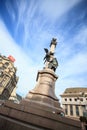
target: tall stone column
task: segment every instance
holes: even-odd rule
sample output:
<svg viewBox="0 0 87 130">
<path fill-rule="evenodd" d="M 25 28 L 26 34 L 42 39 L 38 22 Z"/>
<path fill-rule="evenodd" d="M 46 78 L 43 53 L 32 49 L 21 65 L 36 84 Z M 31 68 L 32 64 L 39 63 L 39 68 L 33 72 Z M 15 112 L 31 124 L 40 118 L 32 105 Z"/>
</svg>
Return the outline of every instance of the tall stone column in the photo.
<svg viewBox="0 0 87 130">
<path fill-rule="evenodd" d="M 83 106 L 78 106 L 79 108 L 79 115 L 82 116 L 83 116 L 82 107 Z"/>
<path fill-rule="evenodd" d="M 76 107 L 77 106 L 73 105 L 73 116 L 76 117 Z"/>
<path fill-rule="evenodd" d="M 22 102 L 23 103 L 26 101 L 28 101 L 27 104 L 30 103 L 30 104 L 34 104 L 38 107 L 41 107 L 41 109 L 47 108 L 48 111 L 50 111 L 50 110 L 55 112 L 56 113 L 64 112 L 62 108 L 61 109 L 59 101 L 55 94 L 55 83 L 58 77 L 57 76 L 55 73 L 56 68 L 55 68 L 57 61 L 56 59 L 55 61 L 54 53 L 55 46 L 56 42 L 56 39 L 53 39 L 50 45 L 50 51 L 47 50 L 49 49 L 45 49 L 46 53 L 45 60 L 46 63 L 45 64 L 46 66 L 42 69 L 44 70 L 38 71 L 36 80 L 37 82 L 37 83 L 34 89 L 29 92 L 23 102 L 23 99 Z M 53 58 L 54 60 L 52 60 L 52 56 Z"/>
<path fill-rule="evenodd" d="M 68 111 L 68 116 L 70 116 L 70 105 L 67 106 L 68 110 L 67 113 Z"/>
<path fill-rule="evenodd" d="M 55 47 L 56 49 L 57 42 L 55 38 L 53 38 L 50 45 L 50 52 L 53 53 L 55 52 Z"/>
</svg>

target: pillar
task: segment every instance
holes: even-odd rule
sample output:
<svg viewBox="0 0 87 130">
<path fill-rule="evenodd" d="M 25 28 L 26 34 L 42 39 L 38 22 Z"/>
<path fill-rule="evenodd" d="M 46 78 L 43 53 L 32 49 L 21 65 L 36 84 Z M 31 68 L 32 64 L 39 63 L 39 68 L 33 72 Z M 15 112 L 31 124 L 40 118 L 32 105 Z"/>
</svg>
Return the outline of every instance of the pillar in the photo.
<svg viewBox="0 0 87 130">
<path fill-rule="evenodd" d="M 73 116 L 76 117 L 76 107 L 77 106 L 73 105 Z"/>
<path fill-rule="evenodd" d="M 79 116 L 83 116 L 83 113 L 82 106 L 79 106 Z"/>
<path fill-rule="evenodd" d="M 69 109 L 67 110 L 68 114 L 66 115 L 70 116 L 70 106 L 69 104 L 67 108 Z"/>
</svg>

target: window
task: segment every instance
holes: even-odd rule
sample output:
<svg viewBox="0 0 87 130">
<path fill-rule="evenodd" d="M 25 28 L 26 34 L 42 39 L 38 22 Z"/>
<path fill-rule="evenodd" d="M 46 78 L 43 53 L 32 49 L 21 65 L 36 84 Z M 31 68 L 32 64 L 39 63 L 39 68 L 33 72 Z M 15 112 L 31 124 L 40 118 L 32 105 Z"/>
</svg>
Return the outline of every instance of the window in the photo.
<svg viewBox="0 0 87 130">
<path fill-rule="evenodd" d="M 67 101 L 66 97 L 65 100 L 66 101 Z"/>
<path fill-rule="evenodd" d="M 65 114 L 67 115 L 68 114 L 67 109 L 67 105 L 65 105 Z"/>
<path fill-rule="evenodd" d="M 7 68 L 9 64 L 8 62 L 5 62 L 4 67 Z"/>
<path fill-rule="evenodd" d="M 72 101 L 71 97 L 69 100 Z"/>
<path fill-rule="evenodd" d="M 9 94 L 8 90 L 5 89 L 2 94 L 1 97 L 1 99 L 5 99 L 4 100 L 8 99 L 10 95 Z"/>
<path fill-rule="evenodd" d="M 79 108 L 78 107 L 80 106 L 76 106 L 76 115 L 79 116 Z"/>
<path fill-rule="evenodd" d="M 73 115 L 73 107 L 74 106 L 70 105 L 70 115 Z"/>
<path fill-rule="evenodd" d="M 6 66 L 4 64 L 2 67 L 2 70 L 6 69 Z"/>
<path fill-rule="evenodd" d="M 74 100 L 77 101 L 76 97 Z"/>
<path fill-rule="evenodd" d="M 82 107 L 84 113 L 86 106 L 85 105 L 82 106 Z"/>
<path fill-rule="evenodd" d="M 0 56 L 0 61 L 1 63 L 2 59 Z"/>
<path fill-rule="evenodd" d="M 9 65 L 5 64 L 3 66 L 5 70 L 8 66 Z"/>
<path fill-rule="evenodd" d="M 80 101 L 83 101 L 83 98 L 80 98 Z"/>
<path fill-rule="evenodd" d="M 0 68 L 0 71 L 3 71 L 4 69 L 2 65 Z"/>
<path fill-rule="evenodd" d="M 3 77 L 3 73 L 0 69 L 0 77 Z"/>
</svg>

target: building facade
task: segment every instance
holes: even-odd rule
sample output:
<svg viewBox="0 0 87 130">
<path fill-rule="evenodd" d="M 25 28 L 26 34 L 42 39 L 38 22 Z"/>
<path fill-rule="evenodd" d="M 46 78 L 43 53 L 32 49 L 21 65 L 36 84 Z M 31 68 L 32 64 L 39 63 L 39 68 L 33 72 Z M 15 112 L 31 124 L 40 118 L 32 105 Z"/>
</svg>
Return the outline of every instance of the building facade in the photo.
<svg viewBox="0 0 87 130">
<path fill-rule="evenodd" d="M 17 68 L 15 67 L 14 66 L 14 61 L 15 59 L 11 56 L 8 57 L 0 55 L 0 100 L 9 100 L 7 99 L 12 100 L 16 100 L 16 85 L 18 81 L 18 77 L 16 75 Z"/>
<path fill-rule="evenodd" d="M 84 112 L 87 108 L 87 88 L 67 88 L 61 96 L 60 94 L 61 98 L 62 106 L 65 111 L 65 115 L 68 116 L 79 118 L 81 116 L 83 116 Z"/>
</svg>

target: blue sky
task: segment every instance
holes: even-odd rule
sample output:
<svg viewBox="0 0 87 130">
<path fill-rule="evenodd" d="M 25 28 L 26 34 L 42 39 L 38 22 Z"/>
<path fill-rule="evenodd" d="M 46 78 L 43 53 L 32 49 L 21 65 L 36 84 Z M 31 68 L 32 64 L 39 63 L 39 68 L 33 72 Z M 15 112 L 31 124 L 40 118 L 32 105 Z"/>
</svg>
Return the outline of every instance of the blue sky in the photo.
<svg viewBox="0 0 87 130">
<path fill-rule="evenodd" d="M 16 59 L 15 63 L 15 67 L 16 65 L 18 69 L 17 75 L 19 76 L 19 81 L 17 85 L 18 87 L 16 92 L 25 97 L 29 90 L 30 90 L 34 88 L 36 83 L 36 78 L 38 70 L 42 70 L 44 66 L 44 63 L 43 58 L 45 55 L 44 48 L 48 48 L 49 50 L 49 45 L 51 40 L 53 37 L 57 38 L 58 44 L 56 48 L 55 56 L 57 57 L 59 64 L 58 69 L 57 67 L 56 73 L 59 77 L 56 83 L 55 90 L 56 95 L 59 97 L 67 87 L 87 87 L 87 0 L 33 0 L 0 0 L 0 53 L 6 56 L 11 55 Z"/>
</svg>

